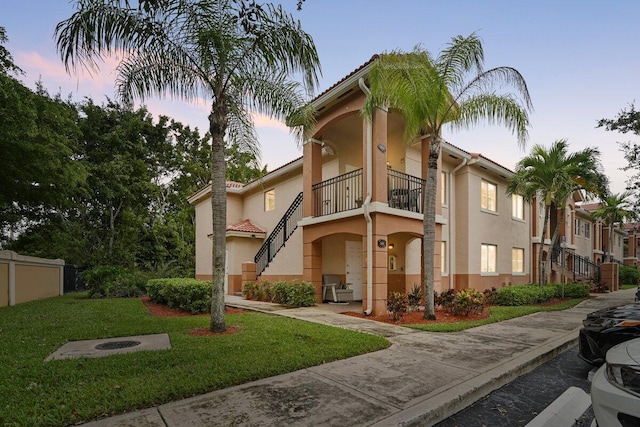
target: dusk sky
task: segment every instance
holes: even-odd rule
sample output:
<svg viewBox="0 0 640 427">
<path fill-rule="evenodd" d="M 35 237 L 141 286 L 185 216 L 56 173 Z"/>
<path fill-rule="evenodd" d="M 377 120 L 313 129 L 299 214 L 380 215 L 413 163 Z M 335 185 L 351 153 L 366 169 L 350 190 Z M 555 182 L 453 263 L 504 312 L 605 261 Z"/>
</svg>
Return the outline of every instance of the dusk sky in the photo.
<svg viewBox="0 0 640 427">
<path fill-rule="evenodd" d="M 567 139 L 572 152 L 588 147 L 599 147 L 604 168 L 611 181 L 612 192 L 624 191 L 627 174 L 619 169 L 627 164 L 617 142 L 634 140 L 634 136 L 608 132 L 596 127 L 598 118 L 612 118 L 640 97 L 640 58 L 638 47 L 640 36 L 640 0 L 617 1 L 477 1 L 465 0 L 431 1 L 421 0 L 306 0 L 300 13 L 295 10 L 296 0 L 285 0 L 280 3 L 292 12 L 315 41 L 320 57 L 323 74 L 317 94 L 323 91 L 364 63 L 374 54 L 395 49 L 410 50 L 419 43 L 435 55 L 441 51 L 453 36 L 478 32 L 485 50 L 485 67 L 510 66 L 521 72 L 527 82 L 535 110 L 531 114 L 530 142 L 524 151 L 519 148 L 515 138 L 508 130 L 495 126 L 483 125 L 458 133 L 445 128 L 443 136 L 449 142 L 470 152 L 478 152 L 512 170 L 518 160 L 529 152 L 534 143 L 548 146 L 557 139 Z M 32 89 L 39 78 L 52 95 L 59 92 L 65 97 L 70 93 L 77 102 L 89 95 L 97 104 L 115 96 L 115 61 L 101 66 L 101 74 L 91 76 L 86 73 L 71 76 L 66 73 L 55 47 L 53 37 L 55 25 L 73 14 L 73 3 L 66 0 L 0 0 L 2 15 L 0 25 L 5 27 L 9 38 L 7 46 L 15 61 L 27 74 L 20 79 Z M 271 170 L 300 156 L 301 152 L 283 124 L 260 117 L 256 123 L 261 142 L 263 163 Z M 207 128 L 208 101 L 192 104 L 176 101 L 149 99 L 144 102 L 154 115 L 164 114 L 204 132 Z"/>
</svg>

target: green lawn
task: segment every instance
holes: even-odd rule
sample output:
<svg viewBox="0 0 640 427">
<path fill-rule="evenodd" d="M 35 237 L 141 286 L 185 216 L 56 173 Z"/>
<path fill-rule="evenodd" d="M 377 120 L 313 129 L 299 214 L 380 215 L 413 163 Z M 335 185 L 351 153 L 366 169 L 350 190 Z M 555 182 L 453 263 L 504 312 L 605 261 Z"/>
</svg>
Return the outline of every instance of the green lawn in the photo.
<svg viewBox="0 0 640 427">
<path fill-rule="evenodd" d="M 564 310 L 573 307 L 585 299 L 580 298 L 578 299 L 571 299 L 556 305 L 550 306 L 541 306 L 537 305 L 523 306 L 495 306 L 489 308 L 490 317 L 480 320 L 464 322 L 424 324 L 404 325 L 410 328 L 433 332 L 457 332 L 474 327 L 501 321 L 543 311 L 553 311 Z"/>
<path fill-rule="evenodd" d="M 620 290 L 630 289 L 635 288 L 637 288 L 637 285 L 627 284 L 621 284 L 620 286 Z"/>
<path fill-rule="evenodd" d="M 159 404 L 238 384 L 389 347 L 389 342 L 381 337 L 260 313 L 231 314 L 226 316 L 227 327 L 239 327 L 238 333 L 208 337 L 194 337 L 187 334 L 192 328 L 208 326 L 208 316 L 161 318 L 150 316 L 139 299 L 83 299 L 76 296 L 62 296 L 0 309 L 0 426 L 46 426 L 67 425 Z M 169 333 L 173 349 L 160 351 L 144 351 L 101 358 L 70 359 L 44 362 L 45 358 L 67 341 L 149 334 Z"/>
</svg>

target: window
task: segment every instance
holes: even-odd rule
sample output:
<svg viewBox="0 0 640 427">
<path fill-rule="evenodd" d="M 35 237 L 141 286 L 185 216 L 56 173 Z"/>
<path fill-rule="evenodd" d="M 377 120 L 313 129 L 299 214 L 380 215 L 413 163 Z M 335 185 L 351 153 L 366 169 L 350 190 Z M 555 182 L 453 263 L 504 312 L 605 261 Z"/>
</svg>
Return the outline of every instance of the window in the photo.
<svg viewBox="0 0 640 427">
<path fill-rule="evenodd" d="M 446 274 L 447 272 L 447 259 L 446 254 L 447 256 L 446 247 L 446 242 L 442 240 L 441 245 L 441 274 Z"/>
<path fill-rule="evenodd" d="M 512 216 L 517 219 L 524 220 L 524 200 L 522 196 L 521 195 L 513 194 L 512 197 Z"/>
<path fill-rule="evenodd" d="M 584 236 L 586 239 L 590 239 L 590 235 L 591 223 L 585 222 L 584 225 Z"/>
<path fill-rule="evenodd" d="M 481 183 L 481 208 L 489 211 L 496 212 L 497 210 L 497 189 L 496 185 L 483 180 Z"/>
<path fill-rule="evenodd" d="M 574 227 L 575 235 L 580 235 L 581 222 L 579 219 L 575 219 L 574 222 Z"/>
<path fill-rule="evenodd" d="M 512 248 L 512 273 L 524 273 L 524 248 Z"/>
<path fill-rule="evenodd" d="M 497 250 L 497 246 L 489 244 L 481 244 L 481 273 L 496 273 Z"/>
<path fill-rule="evenodd" d="M 447 203 L 447 173 L 445 172 L 441 172 L 441 202 L 443 206 L 448 204 Z"/>
<path fill-rule="evenodd" d="M 275 191 L 276 190 L 272 189 L 270 190 L 265 192 L 264 195 L 264 210 L 266 211 L 270 211 L 275 209 Z"/>
</svg>

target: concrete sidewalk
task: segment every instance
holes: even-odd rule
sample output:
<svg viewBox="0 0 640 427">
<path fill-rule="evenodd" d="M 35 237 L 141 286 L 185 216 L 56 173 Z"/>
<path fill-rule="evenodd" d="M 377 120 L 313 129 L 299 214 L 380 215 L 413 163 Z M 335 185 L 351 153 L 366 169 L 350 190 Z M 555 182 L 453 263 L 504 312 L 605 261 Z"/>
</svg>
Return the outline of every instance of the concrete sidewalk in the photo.
<svg viewBox="0 0 640 427">
<path fill-rule="evenodd" d="M 148 409 L 87 424 L 94 427 L 116 426 L 157 427 L 202 426 L 402 426 L 413 425 L 430 426 L 448 417 L 524 373 L 549 360 L 559 353 L 576 344 L 582 320 L 592 311 L 613 305 L 634 302 L 635 289 L 599 294 L 571 309 L 558 312 L 542 312 L 457 333 L 430 333 L 343 315 L 318 308 L 285 309 L 271 304 L 246 301 L 239 298 L 229 298 L 228 304 L 328 325 L 383 335 L 393 344 L 387 349 L 229 388 Z"/>
</svg>

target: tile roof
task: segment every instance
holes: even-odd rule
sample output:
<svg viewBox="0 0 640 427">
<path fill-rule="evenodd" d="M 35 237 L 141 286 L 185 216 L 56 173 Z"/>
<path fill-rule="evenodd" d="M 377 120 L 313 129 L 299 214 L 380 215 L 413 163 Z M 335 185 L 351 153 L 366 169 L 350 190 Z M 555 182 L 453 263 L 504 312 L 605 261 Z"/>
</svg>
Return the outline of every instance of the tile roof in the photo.
<svg viewBox="0 0 640 427">
<path fill-rule="evenodd" d="M 580 205 L 580 209 L 581 208 L 589 212 L 590 212 L 594 211 L 600 207 L 600 202 L 595 202 L 597 203 L 584 203 Z"/>
<path fill-rule="evenodd" d="M 226 231 L 244 232 L 249 233 L 256 233 L 263 234 L 267 232 L 262 229 L 251 223 L 251 221 L 247 219 L 235 223 L 227 226 Z"/>
</svg>

